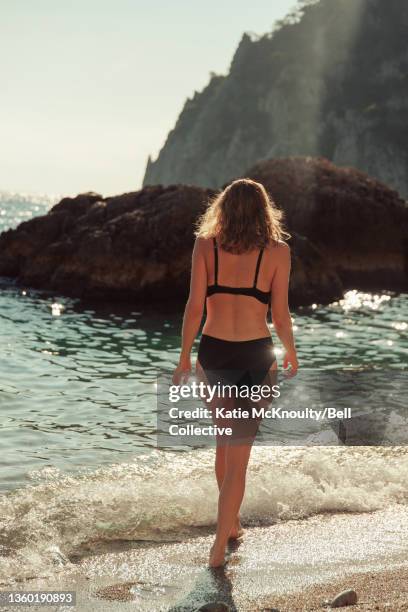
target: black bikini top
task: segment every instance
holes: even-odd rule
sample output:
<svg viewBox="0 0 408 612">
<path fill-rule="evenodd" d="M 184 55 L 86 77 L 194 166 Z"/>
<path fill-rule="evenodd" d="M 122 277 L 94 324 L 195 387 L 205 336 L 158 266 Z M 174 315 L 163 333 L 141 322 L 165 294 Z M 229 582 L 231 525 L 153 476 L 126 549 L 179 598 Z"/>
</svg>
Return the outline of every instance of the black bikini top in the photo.
<svg viewBox="0 0 408 612">
<path fill-rule="evenodd" d="M 214 248 L 214 261 L 215 265 L 214 272 L 214 284 L 207 286 L 207 298 L 217 293 L 241 295 L 250 296 L 255 298 L 265 304 L 269 304 L 270 300 L 270 291 L 262 291 L 256 287 L 257 283 L 260 266 L 263 254 L 263 249 L 260 250 L 256 266 L 253 287 L 233 287 L 221 285 L 218 284 L 218 252 L 216 240 L 217 239 L 213 238 Z"/>
</svg>

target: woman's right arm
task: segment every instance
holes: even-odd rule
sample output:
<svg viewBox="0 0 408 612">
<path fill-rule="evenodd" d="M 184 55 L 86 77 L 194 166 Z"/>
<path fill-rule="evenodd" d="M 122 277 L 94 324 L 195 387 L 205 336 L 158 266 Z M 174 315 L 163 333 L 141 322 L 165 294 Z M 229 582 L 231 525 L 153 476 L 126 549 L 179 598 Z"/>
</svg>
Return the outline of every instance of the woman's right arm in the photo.
<svg viewBox="0 0 408 612">
<path fill-rule="evenodd" d="M 276 249 L 277 263 L 277 267 L 273 278 L 271 292 L 271 301 L 272 321 L 277 334 L 283 345 L 285 350 L 283 365 L 284 370 L 290 365 L 292 374 L 296 374 L 298 367 L 297 355 L 294 341 L 291 316 L 289 311 L 288 300 L 289 281 L 291 264 L 290 253 L 290 248 L 285 242 Z"/>
<path fill-rule="evenodd" d="M 186 305 L 183 319 L 182 334 L 182 343 L 180 356 L 178 365 L 173 375 L 173 383 L 178 385 L 181 382 L 186 379 L 191 371 L 191 360 L 190 355 L 194 341 L 198 333 L 203 316 L 207 289 L 207 272 L 202 239 L 196 238 L 192 256 L 192 263 L 189 298 Z"/>
</svg>

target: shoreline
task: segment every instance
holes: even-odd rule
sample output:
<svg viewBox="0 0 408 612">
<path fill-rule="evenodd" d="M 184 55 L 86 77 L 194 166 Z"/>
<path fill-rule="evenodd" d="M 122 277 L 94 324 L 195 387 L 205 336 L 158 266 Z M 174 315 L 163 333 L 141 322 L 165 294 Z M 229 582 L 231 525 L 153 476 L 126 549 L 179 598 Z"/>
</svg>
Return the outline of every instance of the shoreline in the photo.
<svg viewBox="0 0 408 612">
<path fill-rule="evenodd" d="M 119 601 L 123 611 L 138 609 L 142 612 L 194 612 L 206 603 L 223 602 L 232 610 L 244 612 L 276 608 L 283 612 L 323 610 L 322 603 L 346 588 L 355 588 L 360 604 L 350 610 L 375 610 L 375 605 L 385 605 L 391 598 L 392 606 L 376 609 L 401 610 L 408 599 L 407 593 L 398 594 L 399 580 L 408 575 L 408 507 L 396 505 L 387 509 L 369 513 L 349 513 L 318 515 L 302 520 L 292 520 L 265 527 L 248 527 L 243 539 L 231 545 L 228 563 L 223 569 L 211 570 L 207 567 L 207 556 L 214 535 L 202 535 L 188 538 L 181 536 L 175 541 L 150 543 L 124 542 L 97 543 L 83 556 L 51 578 L 30 580 L 16 587 L 22 590 L 75 590 L 77 594 L 77 607 L 83 612 L 115 610 Z"/>
<path fill-rule="evenodd" d="M 283 612 L 315 612 L 333 609 L 327 605 L 327 601 L 332 599 L 342 591 L 352 588 L 357 592 L 358 599 L 356 605 L 340 608 L 352 612 L 366 612 L 370 611 L 393 612 L 408 610 L 408 565 L 403 567 L 373 572 L 361 572 L 349 574 L 346 578 L 335 580 L 322 584 L 317 584 L 297 593 L 275 597 L 265 603 L 265 608 L 276 608 Z"/>
<path fill-rule="evenodd" d="M 389 569 L 353 572 L 348 573 L 344 577 L 315 583 L 306 588 L 285 594 L 271 594 L 257 600 L 246 601 L 239 607 L 229 601 L 225 594 L 215 597 L 208 597 L 208 603 L 221 602 L 227 605 L 230 611 L 251 612 L 261 611 L 266 612 L 317 612 L 333 610 L 328 603 L 343 590 L 352 589 L 356 591 L 358 598 L 357 604 L 343 609 L 355 612 L 391 612 L 406 611 L 408 607 L 408 560 L 405 565 Z M 200 605 L 198 601 L 196 606 L 172 604 L 156 607 L 154 599 L 165 592 L 158 587 L 155 594 L 148 585 L 135 581 L 119 581 L 108 584 L 104 581 L 91 581 L 86 577 L 80 577 L 77 581 L 56 580 L 54 585 L 48 585 L 49 590 L 74 589 L 77 594 L 77 607 L 84 612 L 92 612 L 96 609 L 106 612 L 116 610 L 118 603 L 124 612 L 133 611 L 138 603 L 138 610 L 164 612 L 197 612 Z M 27 586 L 19 585 L 18 590 L 25 590 L 45 588 L 42 581 L 36 580 L 37 586 Z M 13 606 L 12 608 L 2 607 L 3 612 L 12 612 L 12 610 L 25 610 L 25 607 Z M 41 611 L 43 607 L 30 606 L 31 609 Z M 170 586 L 166 586 L 168 593 L 172 590 Z M 212 575 L 217 576 L 216 569 Z"/>
</svg>

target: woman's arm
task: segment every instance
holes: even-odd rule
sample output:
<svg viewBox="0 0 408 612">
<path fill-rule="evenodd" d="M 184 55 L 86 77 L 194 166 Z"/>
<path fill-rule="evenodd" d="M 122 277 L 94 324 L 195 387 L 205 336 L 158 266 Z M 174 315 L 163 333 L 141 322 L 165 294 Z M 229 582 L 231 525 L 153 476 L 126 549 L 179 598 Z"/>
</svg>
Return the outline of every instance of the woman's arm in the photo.
<svg viewBox="0 0 408 612">
<path fill-rule="evenodd" d="M 272 321 L 277 334 L 285 349 L 285 354 L 283 364 L 284 370 L 291 364 L 291 372 L 295 375 L 298 368 L 298 364 L 293 334 L 291 315 L 289 311 L 288 300 L 289 281 L 291 264 L 290 257 L 290 247 L 286 244 L 281 244 L 276 251 L 277 255 L 277 267 L 273 278 L 271 292 L 271 301 Z"/>
<path fill-rule="evenodd" d="M 207 288 L 207 273 L 204 252 L 204 247 L 202 239 L 198 238 L 195 243 L 192 256 L 192 265 L 189 297 L 186 305 L 183 319 L 181 352 L 178 365 L 173 376 L 173 380 L 174 384 L 179 384 L 181 380 L 191 371 L 191 359 L 190 357 L 192 346 L 199 330 L 203 315 L 205 301 Z"/>
</svg>

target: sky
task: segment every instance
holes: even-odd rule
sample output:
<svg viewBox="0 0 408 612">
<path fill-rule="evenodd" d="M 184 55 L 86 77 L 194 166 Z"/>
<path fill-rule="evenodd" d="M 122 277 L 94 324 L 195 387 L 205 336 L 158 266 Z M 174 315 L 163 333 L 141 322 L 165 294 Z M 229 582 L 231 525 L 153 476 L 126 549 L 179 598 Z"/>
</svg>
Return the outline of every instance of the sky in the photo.
<svg viewBox="0 0 408 612">
<path fill-rule="evenodd" d="M 106 196 L 140 188 L 148 155 L 156 157 L 187 99 L 207 85 L 211 72 L 226 74 L 236 48 L 244 31 L 259 34 L 272 30 L 275 20 L 285 17 L 297 0 L 131 0 L 0 0 L 0 67 L 2 78 L 2 90 L 0 98 L 0 190 L 63 194 L 72 194 L 92 190 Z"/>
</svg>

